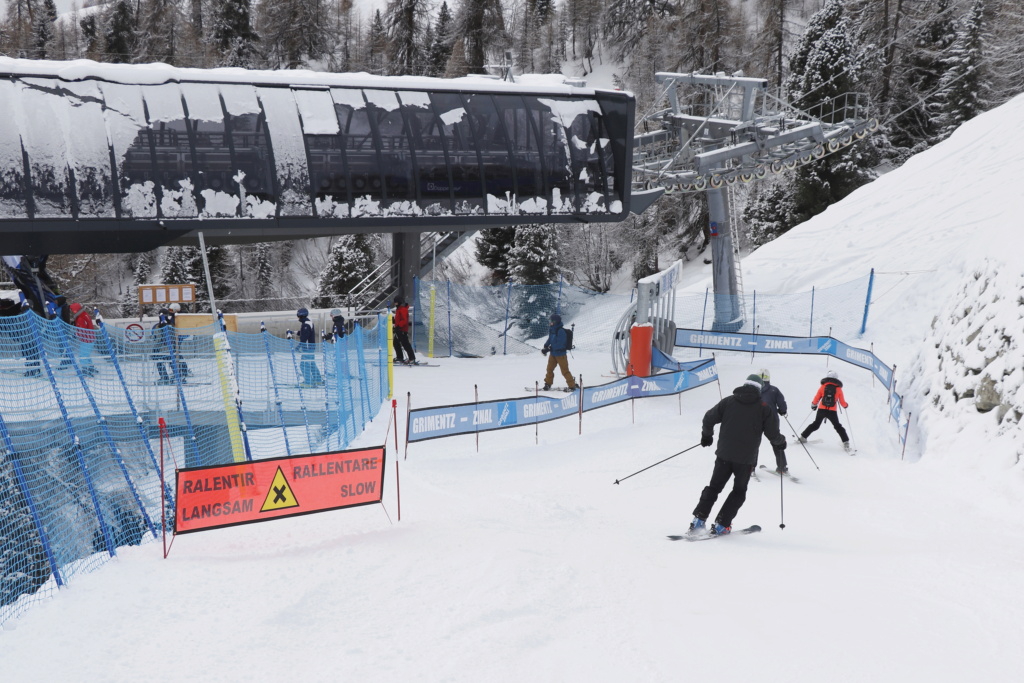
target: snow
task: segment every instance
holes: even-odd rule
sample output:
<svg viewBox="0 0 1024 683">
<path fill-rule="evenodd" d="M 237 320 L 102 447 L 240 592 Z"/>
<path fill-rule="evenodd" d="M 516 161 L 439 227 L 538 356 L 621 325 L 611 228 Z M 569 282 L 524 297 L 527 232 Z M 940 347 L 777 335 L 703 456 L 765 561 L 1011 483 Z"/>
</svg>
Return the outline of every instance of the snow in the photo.
<svg viewBox="0 0 1024 683">
<path fill-rule="evenodd" d="M 337 135 L 340 130 L 334 103 L 329 92 L 321 90 L 303 90 L 299 89 L 292 92 L 299 110 L 303 129 L 306 134 L 321 135 Z"/>
<path fill-rule="evenodd" d="M 164 561 L 158 542 L 119 550 L 119 558 L 34 607 L 0 633 L 0 659 L 10 680 L 260 680 L 283 670 L 293 680 L 608 681 L 908 681 L 1016 681 L 1024 665 L 1019 639 L 1024 597 L 1018 589 L 1024 557 L 1021 432 L 1014 410 L 981 412 L 965 390 L 989 371 L 1009 406 L 1020 406 L 1023 320 L 1020 177 L 1024 176 L 1024 137 L 1008 135 L 1024 121 L 1023 96 L 966 124 L 954 136 L 743 260 L 745 286 L 767 292 L 798 292 L 851 280 L 877 269 L 868 332 L 861 340 L 907 379 L 907 402 L 914 415 L 906 459 L 886 411 L 886 392 L 868 373 L 819 357 L 717 354 L 722 391 L 731 391 L 755 368 L 767 367 L 790 403 L 789 419 L 796 428 L 806 424 L 810 399 L 827 369 L 838 369 L 851 410 L 843 416 L 858 452 L 848 457 L 828 425 L 816 432 L 808 454 L 794 445 L 787 455 L 799 485 L 761 473 L 735 523 L 762 525 L 763 533 L 696 544 L 667 542 L 663 536 L 683 531 L 713 465 L 712 451 L 697 448 L 615 486 L 613 482 L 697 443 L 702 414 L 720 398 L 714 384 L 684 394 L 613 406 L 573 419 L 479 435 L 442 440 L 414 444 L 397 464 L 385 411 L 356 445 L 389 442 L 385 504 L 182 536 Z M 414 406 L 472 402 L 521 395 L 523 385 L 541 379 L 542 356 L 497 356 L 480 359 L 436 359 L 437 368 L 395 368 L 400 427 L 409 395 Z M 575 353 L 569 365 L 589 386 L 606 380 L 608 353 Z M 401 466 L 402 521 L 397 521 L 396 464 Z M 684 275 L 679 286 L 706 287 Z M 944 384 L 953 377 L 960 400 Z"/>
<path fill-rule="evenodd" d="M 0 56 L 0 73 L 46 76 L 56 75 L 63 80 L 74 81 L 92 78 L 128 84 L 156 84 L 194 80 L 221 83 L 250 83 L 295 86 L 341 86 L 370 88 L 380 88 L 385 85 L 399 89 L 458 92 L 470 89 L 478 92 L 545 94 L 556 96 L 593 93 L 596 88 L 578 88 L 562 85 L 562 76 L 533 78 L 523 78 L 521 83 L 512 83 L 481 76 L 469 76 L 453 79 L 408 76 L 382 77 L 366 73 L 339 74 L 304 70 L 257 71 L 238 68 L 196 69 L 173 67 L 165 64 L 125 65 L 99 63 L 84 59 L 63 61 L 12 59 Z"/>
</svg>

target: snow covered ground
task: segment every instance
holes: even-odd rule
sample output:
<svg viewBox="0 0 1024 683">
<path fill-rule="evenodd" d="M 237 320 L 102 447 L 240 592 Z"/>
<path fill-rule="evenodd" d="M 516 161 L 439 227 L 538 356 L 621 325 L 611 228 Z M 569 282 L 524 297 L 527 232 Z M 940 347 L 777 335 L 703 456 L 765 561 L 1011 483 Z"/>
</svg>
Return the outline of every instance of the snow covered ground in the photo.
<svg viewBox="0 0 1024 683">
<path fill-rule="evenodd" d="M 399 524 L 392 452 L 384 504 L 179 537 L 165 562 L 156 543 L 122 550 L 118 559 L 29 611 L 0 634 L 4 680 L 196 680 L 577 681 L 1012 681 L 1024 670 L 1020 624 L 1024 622 L 1024 526 L 1021 467 L 1012 456 L 1021 441 L 1019 425 L 976 410 L 968 397 L 939 409 L 933 376 L 914 378 L 909 401 L 915 417 L 906 461 L 885 411 L 885 391 L 865 372 L 820 358 L 719 354 L 722 391 L 729 391 L 753 370 L 766 366 L 791 403 L 790 418 L 798 429 L 825 370 L 838 369 L 851 405 L 847 424 L 859 453 L 847 456 L 828 426 L 809 447 L 820 471 L 798 446 L 788 450 L 799 485 L 761 474 L 734 524 L 761 524 L 763 533 L 694 544 L 664 540 L 684 529 L 713 464 L 712 449 L 696 449 L 615 486 L 612 482 L 698 442 L 701 415 L 720 398 L 715 384 L 675 397 L 637 401 L 635 420 L 629 403 L 585 414 L 581 432 L 572 419 L 540 425 L 538 442 L 531 427 L 481 434 L 478 454 L 473 436 L 413 444 L 401 466 L 402 520 Z M 969 342 L 949 338 L 954 324 L 943 314 L 978 270 L 1022 273 L 1019 178 L 1024 177 L 1024 144 L 1006 138 L 1024 119 L 1024 97 L 966 124 L 955 136 L 746 259 L 745 283 L 762 291 L 800 291 L 829 278 L 845 283 L 874 266 L 880 273 L 866 339 L 888 363 L 924 372 L 940 338 L 955 357 Z M 397 368 L 396 395 L 419 406 L 471 401 L 475 383 L 483 400 L 513 395 L 539 377 L 545 359 L 541 355 L 439 360 L 438 368 Z M 571 358 L 571 368 L 594 384 L 610 363 L 605 352 Z M 1021 334 L 1020 305 L 999 308 L 1011 336 Z M 383 414 L 357 445 L 381 443 L 388 418 Z M 963 305 L 987 309 L 981 299 Z"/>
</svg>

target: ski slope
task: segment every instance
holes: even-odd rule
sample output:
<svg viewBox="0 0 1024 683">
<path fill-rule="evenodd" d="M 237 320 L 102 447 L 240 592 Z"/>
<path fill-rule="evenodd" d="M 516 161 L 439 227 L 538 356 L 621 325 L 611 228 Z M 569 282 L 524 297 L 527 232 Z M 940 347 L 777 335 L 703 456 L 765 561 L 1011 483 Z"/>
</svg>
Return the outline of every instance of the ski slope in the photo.
<svg viewBox="0 0 1024 683">
<path fill-rule="evenodd" d="M 761 524 L 763 533 L 694 544 L 664 539 L 684 530 L 713 466 L 713 449 L 695 449 L 615 486 L 616 480 L 698 442 L 701 416 L 719 399 L 718 385 L 585 413 L 582 427 L 568 420 L 480 435 L 479 454 L 472 436 L 413 444 L 400 464 L 402 521 L 398 522 L 393 453 L 390 449 L 384 504 L 178 537 L 167 561 L 156 544 L 121 549 L 119 558 L 9 624 L 0 635 L 3 680 L 180 681 L 294 680 L 299 681 L 815 681 L 1014 681 L 1024 668 L 1019 629 L 1024 620 L 1024 516 L 1021 511 L 1020 428 L 975 411 L 968 399 L 941 413 L 933 402 L 936 377 L 918 376 L 940 337 L 950 343 L 949 306 L 986 308 L 988 299 L 963 302 L 956 297 L 976 271 L 1022 273 L 1019 178 L 1024 177 L 1024 144 L 1005 137 L 1024 120 L 1024 98 L 968 122 L 956 135 L 744 260 L 745 283 L 762 291 L 801 291 L 830 278 L 843 283 L 873 267 L 879 272 L 868 332 L 859 342 L 905 370 L 914 420 L 906 460 L 885 410 L 885 391 L 865 372 L 817 357 L 718 354 L 722 392 L 729 392 L 751 372 L 766 366 L 790 403 L 790 418 L 799 430 L 819 381 L 828 369 L 838 369 L 851 409 L 845 418 L 858 454 L 847 456 L 828 425 L 817 432 L 809 456 L 796 446 L 787 453 L 799 485 L 761 473 L 734 525 Z M 537 356 L 438 360 L 439 368 L 396 368 L 396 396 L 420 406 L 472 401 L 475 384 L 482 400 L 515 395 L 540 378 L 545 358 Z M 570 367 L 592 385 L 609 369 L 607 353 L 572 357 Z M 382 443 L 388 418 L 384 413 L 357 445 Z M 1008 329 L 1020 331 L 1020 306 L 999 308 Z M 765 443 L 760 462 L 773 459 Z"/>
</svg>

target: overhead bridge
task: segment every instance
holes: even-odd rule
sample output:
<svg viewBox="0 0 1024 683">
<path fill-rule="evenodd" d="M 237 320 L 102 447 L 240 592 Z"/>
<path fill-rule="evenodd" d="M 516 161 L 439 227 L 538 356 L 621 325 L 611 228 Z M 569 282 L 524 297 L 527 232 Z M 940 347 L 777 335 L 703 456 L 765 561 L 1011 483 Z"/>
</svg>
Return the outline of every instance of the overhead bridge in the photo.
<svg viewBox="0 0 1024 683">
<path fill-rule="evenodd" d="M 396 232 L 396 252 L 405 261 L 400 269 L 414 275 L 421 256 L 418 238 L 403 240 L 402 234 L 473 229 L 528 223 L 620 221 L 630 212 L 634 98 L 628 93 L 571 87 L 545 80 L 536 85 L 506 83 L 479 77 L 452 80 L 286 71 L 197 70 L 157 65 L 104 65 L 86 61 L 54 62 L 0 58 L 0 227 L 7 253 L 137 252 L 169 244 L 195 244 L 199 230 L 210 244 L 255 242 L 357 233 Z"/>
</svg>

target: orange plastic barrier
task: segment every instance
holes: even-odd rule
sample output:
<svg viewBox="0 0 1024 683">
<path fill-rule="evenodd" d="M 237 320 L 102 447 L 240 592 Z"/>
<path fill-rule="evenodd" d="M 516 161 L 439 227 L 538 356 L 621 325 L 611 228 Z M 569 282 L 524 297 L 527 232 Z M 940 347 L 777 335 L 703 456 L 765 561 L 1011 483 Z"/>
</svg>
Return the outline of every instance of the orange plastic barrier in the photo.
<svg viewBox="0 0 1024 683">
<path fill-rule="evenodd" d="M 651 376 L 653 338 L 654 330 L 653 325 L 647 325 L 634 325 L 630 330 L 630 354 L 628 374 L 643 377 Z"/>
<path fill-rule="evenodd" d="M 179 534 L 256 522 L 283 517 L 381 502 L 386 449 L 382 447 L 236 463 L 218 466 L 180 469 L 176 471 L 176 488 L 175 533 Z"/>
</svg>

